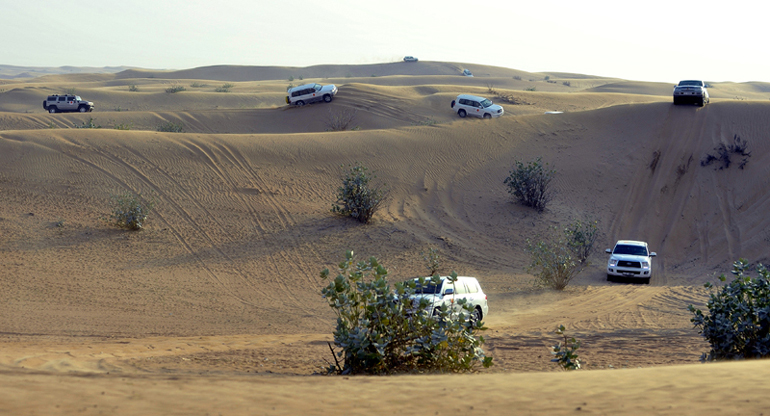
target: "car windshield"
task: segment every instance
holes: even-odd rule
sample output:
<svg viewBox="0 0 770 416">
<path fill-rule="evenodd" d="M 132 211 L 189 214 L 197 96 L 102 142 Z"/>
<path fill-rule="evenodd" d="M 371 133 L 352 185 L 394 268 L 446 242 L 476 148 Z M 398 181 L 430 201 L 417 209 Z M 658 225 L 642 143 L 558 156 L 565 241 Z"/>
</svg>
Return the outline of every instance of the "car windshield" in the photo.
<svg viewBox="0 0 770 416">
<path fill-rule="evenodd" d="M 702 85 L 701 81 L 681 81 L 679 84 L 679 86 L 700 86 Z"/>
<path fill-rule="evenodd" d="M 488 99 L 483 99 L 481 102 L 481 104 L 483 108 L 487 108 L 493 105 L 493 103 Z"/>
<path fill-rule="evenodd" d="M 441 286 L 441 284 L 437 285 L 433 284 L 430 279 L 426 279 L 425 284 L 421 286 L 418 279 L 416 281 L 415 294 L 438 294 Z"/>
<path fill-rule="evenodd" d="M 75 100 L 78 101 L 82 101 L 80 96 L 75 96 Z"/>
<path fill-rule="evenodd" d="M 632 245 L 622 245 L 620 244 L 615 246 L 613 254 L 623 254 L 628 255 L 647 256 L 648 254 L 646 248 L 642 246 Z"/>
<path fill-rule="evenodd" d="M 315 91 L 320 91 L 322 88 L 322 86 L 318 84 L 314 84 L 314 87 Z"/>
</svg>

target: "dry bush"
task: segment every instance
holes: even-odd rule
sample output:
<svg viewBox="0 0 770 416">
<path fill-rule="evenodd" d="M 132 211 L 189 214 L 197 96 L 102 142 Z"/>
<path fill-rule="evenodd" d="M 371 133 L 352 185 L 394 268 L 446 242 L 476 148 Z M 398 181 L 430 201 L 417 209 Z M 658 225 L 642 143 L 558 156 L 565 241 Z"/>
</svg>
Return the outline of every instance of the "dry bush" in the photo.
<svg viewBox="0 0 770 416">
<path fill-rule="evenodd" d="M 334 111 L 330 109 L 325 123 L 327 128 L 326 131 L 344 131 L 350 128 L 356 129 L 352 126 L 356 117 L 357 111 L 356 109 L 346 108 L 346 109 Z"/>
</svg>

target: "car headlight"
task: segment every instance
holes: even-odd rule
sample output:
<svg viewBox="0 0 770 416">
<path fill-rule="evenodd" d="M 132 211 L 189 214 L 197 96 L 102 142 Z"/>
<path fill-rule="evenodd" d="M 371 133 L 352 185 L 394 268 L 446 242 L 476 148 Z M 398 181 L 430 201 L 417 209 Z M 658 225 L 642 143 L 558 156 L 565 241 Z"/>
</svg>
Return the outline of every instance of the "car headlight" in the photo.
<svg viewBox="0 0 770 416">
<path fill-rule="evenodd" d="M 614 267 L 618 265 L 617 264 L 618 260 L 616 259 L 610 259 L 609 264 L 610 267 Z"/>
<path fill-rule="evenodd" d="M 650 263 L 645 261 L 640 264 L 642 264 L 642 268 L 646 270 L 647 269 L 649 269 L 650 265 Z"/>
</svg>

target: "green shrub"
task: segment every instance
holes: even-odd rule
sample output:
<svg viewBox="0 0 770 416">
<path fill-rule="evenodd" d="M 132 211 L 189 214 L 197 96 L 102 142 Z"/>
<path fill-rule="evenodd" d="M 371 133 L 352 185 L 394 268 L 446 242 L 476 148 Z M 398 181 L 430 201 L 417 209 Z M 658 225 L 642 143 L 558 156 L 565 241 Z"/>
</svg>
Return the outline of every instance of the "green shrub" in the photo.
<svg viewBox="0 0 770 416">
<path fill-rule="evenodd" d="M 186 91 L 186 88 L 183 86 L 179 85 L 175 85 L 167 88 L 165 90 L 166 93 L 174 93 L 182 91 Z"/>
<path fill-rule="evenodd" d="M 386 197 L 386 191 L 384 185 L 374 185 L 370 183 L 376 176 L 370 175 L 367 168 L 358 163 L 349 167 L 348 170 L 342 174 L 342 185 L 337 192 L 337 200 L 333 205 L 331 211 L 339 215 L 352 217 L 363 223 L 368 223 L 376 212 Z"/>
<path fill-rule="evenodd" d="M 434 247 L 429 247 L 427 252 L 421 252 L 430 276 L 438 274 L 441 263 L 441 257 L 438 252 L 438 249 Z"/>
<path fill-rule="evenodd" d="M 533 86 L 533 87 L 526 88 L 525 91 L 529 91 L 532 92 L 536 91 L 536 87 Z"/>
<path fill-rule="evenodd" d="M 130 230 L 138 230 L 142 228 L 147 217 L 154 207 L 155 203 L 154 198 L 144 201 L 141 194 L 136 195 L 127 191 L 123 193 L 111 195 L 110 212 L 110 219 L 115 226 Z"/>
<path fill-rule="evenodd" d="M 183 132 L 184 127 L 182 123 L 167 122 L 161 124 L 157 126 L 156 130 L 160 132 L 170 132 L 179 133 Z"/>
<path fill-rule="evenodd" d="M 561 83 L 565 86 L 569 87 L 571 86 L 571 82 L 569 81 L 564 81 Z"/>
<path fill-rule="evenodd" d="M 544 79 L 545 80 L 547 81 L 550 80 L 550 76 L 545 76 Z"/>
<path fill-rule="evenodd" d="M 117 130 L 130 130 L 133 125 L 133 123 L 119 123 L 121 124 L 116 124 L 114 128 Z"/>
<path fill-rule="evenodd" d="M 130 85 L 129 84 L 128 90 L 131 92 L 138 92 L 139 90 L 139 88 L 134 84 Z"/>
<path fill-rule="evenodd" d="M 226 83 L 221 86 L 222 87 L 217 87 L 215 90 L 215 92 L 222 92 L 226 93 L 231 91 L 230 90 L 234 87 L 234 84 L 230 83 Z"/>
<path fill-rule="evenodd" d="M 544 239 L 534 242 L 527 240 L 527 249 L 532 257 L 529 269 L 534 273 L 536 286 L 550 288 L 557 290 L 563 290 L 575 276 L 588 265 L 577 260 L 568 240 L 554 228 L 551 235 Z"/>
<path fill-rule="evenodd" d="M 566 334 L 564 325 L 560 325 L 556 330 L 555 333 L 563 337 L 563 343 L 561 342 L 553 346 L 551 353 L 555 356 L 551 361 L 556 363 L 565 370 L 577 370 L 581 368 L 581 365 L 578 356 L 575 352 L 580 346 L 580 342 L 573 337 L 569 339 Z"/>
<path fill-rule="evenodd" d="M 594 244 L 598 236 L 598 221 L 587 219 L 585 220 L 576 220 L 569 224 L 564 229 L 567 245 L 571 248 L 577 260 L 582 263 L 585 263 L 593 250 Z"/>
<path fill-rule="evenodd" d="M 295 78 L 293 77 L 295 76 L 289 76 L 288 80 L 289 82 L 293 82 Z"/>
<path fill-rule="evenodd" d="M 202 88 L 208 86 L 207 84 L 196 82 L 194 82 L 190 84 L 190 87 L 195 88 Z"/>
<path fill-rule="evenodd" d="M 704 361 L 770 357 L 770 273 L 766 267 L 760 264 L 756 267 L 757 277 L 748 276 L 749 264 L 746 259 L 739 259 L 733 266 L 732 274 L 736 276 L 733 281 L 710 294 L 708 302 L 709 315 L 691 305 L 687 308 L 693 315 L 691 321 L 711 346 L 711 350 L 700 357 Z M 712 283 L 705 283 L 707 288 L 713 289 Z M 723 282 L 727 279 L 722 274 L 719 279 Z"/>
<path fill-rule="evenodd" d="M 388 280 L 388 271 L 373 256 L 367 261 L 355 262 L 353 251 L 347 251 L 345 260 L 338 264 L 338 275 L 331 279 L 329 269 L 321 271 L 321 278 L 329 283 L 321 292 L 338 318 L 334 334 L 334 344 L 342 351 L 336 352 L 332 349 L 335 362 L 328 367 L 329 373 L 348 374 L 387 374 L 418 371 L 453 372 L 471 372 L 480 364 L 486 368 L 492 365 L 492 358 L 485 356 L 481 346 L 485 341 L 478 333 L 486 329 L 481 322 L 471 323 L 471 307 L 461 298 L 455 303 L 461 306 L 460 312 L 453 312 L 444 307 L 435 315 L 427 311 L 429 301 L 423 298 L 418 302 L 413 300 L 416 284 L 414 279 L 396 283 L 392 288 Z M 439 277 L 435 275 L 432 279 L 438 285 Z M 421 277 L 420 284 L 426 284 L 427 280 Z M 449 278 L 456 280 L 457 275 L 453 273 Z M 341 364 L 337 357 L 343 358 Z"/>
<path fill-rule="evenodd" d="M 515 161 L 515 167 L 504 181 L 508 188 L 508 192 L 526 206 L 530 206 L 540 212 L 542 212 L 551 198 L 550 184 L 555 174 L 555 170 L 549 170 L 542 162 L 541 158 L 538 157 L 535 161 L 530 162 L 526 165 L 519 161 Z"/>
<path fill-rule="evenodd" d="M 79 125 L 75 123 L 74 126 L 76 128 L 83 128 L 96 129 L 101 128 L 101 126 L 94 123 L 94 118 L 90 117 L 88 122 L 84 122 L 80 125 Z"/>
</svg>

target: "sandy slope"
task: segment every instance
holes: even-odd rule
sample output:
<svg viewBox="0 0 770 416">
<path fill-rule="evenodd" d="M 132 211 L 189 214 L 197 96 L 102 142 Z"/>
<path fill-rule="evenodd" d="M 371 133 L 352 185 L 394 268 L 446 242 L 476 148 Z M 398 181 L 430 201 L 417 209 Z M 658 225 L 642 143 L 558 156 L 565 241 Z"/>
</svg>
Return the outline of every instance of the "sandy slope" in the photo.
<svg viewBox="0 0 770 416">
<path fill-rule="evenodd" d="M 689 323 L 688 303 L 704 306 L 707 294 L 701 283 L 714 280 L 738 257 L 767 262 L 770 233 L 767 198 L 769 107 L 762 84 L 719 84 L 712 104 L 703 108 L 671 105 L 666 85 L 556 74 L 550 83 L 520 71 L 478 66 L 474 80 L 448 74 L 457 64 L 430 63 L 407 67 L 415 73 L 395 75 L 401 64 L 303 69 L 305 81 L 337 82 L 341 94 L 331 103 L 292 108 L 280 105 L 291 68 L 212 67 L 141 78 L 142 71 L 111 74 L 52 76 L 4 84 L 0 99 L 0 356 L 0 414 L 68 414 L 85 409 L 109 414 L 192 413 L 288 414 L 336 411 L 423 414 L 425 409 L 397 399 L 416 390 L 427 393 L 429 410 L 453 414 L 477 411 L 562 414 L 588 410 L 606 414 L 756 413 L 767 406 L 764 362 L 691 366 L 708 347 Z M 333 266 L 351 248 L 361 256 L 377 256 L 398 280 L 424 273 L 420 252 L 431 245 L 440 249 L 446 270 L 479 277 L 491 302 L 486 349 L 498 365 L 475 376 L 422 376 L 368 379 L 306 377 L 326 365 L 334 317 L 320 296 L 320 269 Z M 588 216 L 598 220 L 603 232 L 591 265 L 564 293 L 534 290 L 527 269 L 526 240 L 552 226 Z M 362 161 L 390 187 L 390 197 L 372 225 L 363 226 L 329 214 L 342 165 Z M 514 162 L 540 157 L 557 170 L 556 197 L 541 215 L 511 202 L 502 183 Z M 651 286 L 607 283 L 602 250 L 621 238 L 645 239 L 658 254 Z M 110 194 L 125 190 L 155 196 L 158 205 L 144 231 L 124 233 L 103 222 Z M 461 91 L 491 96 L 490 88 L 517 102 L 504 104 L 507 116 L 494 120 L 457 119 L 448 105 Z M 562 323 L 584 343 L 580 353 L 588 371 L 563 375 L 549 362 L 554 328 Z M 747 140 L 752 154 L 744 169 L 701 166 L 700 161 L 720 143 L 730 144 L 736 134 Z M 39 106 L 43 96 L 69 87 L 98 104 L 90 114 L 46 114 Z M 328 116 L 346 110 L 356 110 L 355 131 L 327 132 Z M 454 383 L 480 395 L 439 400 Z M 185 125 L 185 133 L 157 133 L 156 125 L 170 121 Z M 188 91 L 168 95 L 163 89 L 182 80 Z M 216 93 L 214 88 L 229 80 L 236 84 L 231 93 Z M 346 389 L 350 379 L 371 385 L 372 389 Z M 102 129 L 74 129 L 92 118 Z M 756 381 L 749 390 L 738 390 L 747 380 Z M 322 69 L 340 78 L 323 80 Z M 755 99 L 730 99 L 741 94 Z"/>
</svg>

